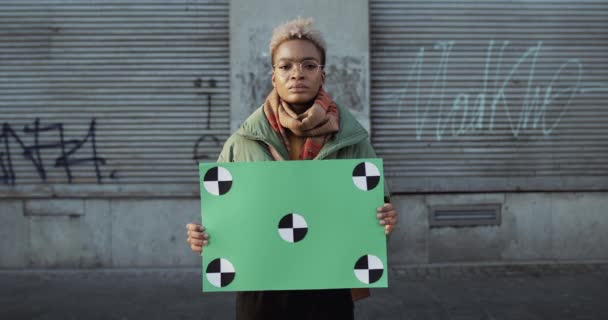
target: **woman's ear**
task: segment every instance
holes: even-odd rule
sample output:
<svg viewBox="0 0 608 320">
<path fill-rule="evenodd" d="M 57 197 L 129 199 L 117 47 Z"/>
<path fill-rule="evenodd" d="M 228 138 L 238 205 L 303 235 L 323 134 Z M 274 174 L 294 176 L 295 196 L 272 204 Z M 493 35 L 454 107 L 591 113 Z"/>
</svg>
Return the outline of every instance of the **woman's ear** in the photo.
<svg viewBox="0 0 608 320">
<path fill-rule="evenodd" d="M 273 70 L 271 78 L 273 88 L 276 88 L 275 77 L 275 73 Z"/>
<path fill-rule="evenodd" d="M 322 72 L 322 78 L 321 85 L 323 86 L 325 84 L 326 80 L 326 74 L 324 70 Z"/>
</svg>

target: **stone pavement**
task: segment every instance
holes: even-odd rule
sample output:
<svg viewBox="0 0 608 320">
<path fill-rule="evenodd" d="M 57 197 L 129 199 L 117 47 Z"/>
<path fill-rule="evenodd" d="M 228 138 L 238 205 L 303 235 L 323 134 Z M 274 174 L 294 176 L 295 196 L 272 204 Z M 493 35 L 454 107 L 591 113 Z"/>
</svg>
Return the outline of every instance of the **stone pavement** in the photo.
<svg viewBox="0 0 608 320">
<path fill-rule="evenodd" d="M 517 320 L 558 319 L 571 320 L 608 319 L 608 264 L 588 264 L 587 265 L 451 266 L 413 267 L 390 271 L 390 289 L 374 289 L 371 297 L 356 304 L 356 316 L 358 320 L 368 319 L 491 320 L 513 319 Z M 204 294 L 200 292 L 200 271 L 195 269 L 153 269 L 91 270 L 66 270 L 0 271 L 0 320 L 23 319 L 115 319 L 119 320 L 138 319 L 233 319 L 234 294 Z"/>
</svg>

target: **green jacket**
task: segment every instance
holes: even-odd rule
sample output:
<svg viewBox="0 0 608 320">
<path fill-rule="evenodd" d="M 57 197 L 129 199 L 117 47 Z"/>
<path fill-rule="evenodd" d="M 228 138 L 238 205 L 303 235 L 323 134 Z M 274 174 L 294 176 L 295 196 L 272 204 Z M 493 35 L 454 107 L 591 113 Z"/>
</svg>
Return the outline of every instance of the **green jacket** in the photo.
<svg viewBox="0 0 608 320">
<path fill-rule="evenodd" d="M 266 118 L 262 106 L 252 113 L 235 133 L 226 141 L 217 162 L 242 162 L 265 161 L 275 161 L 269 150 L 268 145 L 273 146 L 283 159 L 289 159 L 289 154 L 280 137 L 272 128 Z M 315 160 L 334 159 L 376 158 L 377 156 L 369 140 L 369 134 L 358 122 L 352 114 L 345 108 L 338 106 L 340 119 L 338 132 L 322 148 Z M 389 195 L 387 184 L 385 179 L 385 197 Z"/>
<path fill-rule="evenodd" d="M 289 159 L 288 151 L 282 142 L 280 136 L 271 127 L 265 116 L 262 106 L 250 115 L 236 132 L 226 141 L 217 162 L 235 162 L 268 161 L 274 160 L 267 145 L 272 145 L 284 159 Z M 356 120 L 348 110 L 338 107 L 340 118 L 340 130 L 322 148 L 315 160 L 328 159 L 375 158 L 376 155 L 369 141 L 367 132 Z"/>
</svg>

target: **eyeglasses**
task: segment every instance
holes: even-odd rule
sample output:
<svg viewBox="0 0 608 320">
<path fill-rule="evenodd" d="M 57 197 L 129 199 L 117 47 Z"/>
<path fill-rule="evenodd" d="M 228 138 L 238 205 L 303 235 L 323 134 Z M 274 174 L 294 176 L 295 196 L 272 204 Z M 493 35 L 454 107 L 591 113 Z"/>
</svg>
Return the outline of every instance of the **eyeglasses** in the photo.
<svg viewBox="0 0 608 320">
<path fill-rule="evenodd" d="M 282 76 L 291 76 L 296 69 L 298 64 L 301 72 L 307 75 L 313 75 L 317 73 L 324 65 L 319 64 L 312 60 L 306 60 L 301 62 L 283 61 L 278 64 L 273 66 L 278 74 Z"/>
</svg>

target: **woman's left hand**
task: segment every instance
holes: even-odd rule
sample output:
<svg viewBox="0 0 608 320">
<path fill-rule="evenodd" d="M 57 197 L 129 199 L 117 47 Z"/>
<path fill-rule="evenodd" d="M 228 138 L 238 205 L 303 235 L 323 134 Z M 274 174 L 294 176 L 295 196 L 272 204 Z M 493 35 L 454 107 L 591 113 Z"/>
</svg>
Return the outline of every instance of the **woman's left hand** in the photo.
<svg viewBox="0 0 608 320">
<path fill-rule="evenodd" d="M 377 216 L 379 223 L 385 227 L 385 234 L 389 235 L 396 225 L 398 220 L 397 216 L 397 212 L 394 208 L 391 203 L 385 203 L 382 207 L 377 208 Z"/>
</svg>

